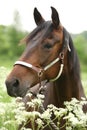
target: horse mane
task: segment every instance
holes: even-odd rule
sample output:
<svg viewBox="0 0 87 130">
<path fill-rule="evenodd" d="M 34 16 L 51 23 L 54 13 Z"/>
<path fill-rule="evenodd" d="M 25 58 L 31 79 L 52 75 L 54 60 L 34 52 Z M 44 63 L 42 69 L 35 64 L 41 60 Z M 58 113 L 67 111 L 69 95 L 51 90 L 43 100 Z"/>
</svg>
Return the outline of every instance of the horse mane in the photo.
<svg viewBox="0 0 87 130">
<path fill-rule="evenodd" d="M 75 48 L 74 45 L 71 35 L 67 32 L 69 36 L 69 44 L 71 51 L 69 52 L 68 50 L 68 64 L 71 75 L 72 74 L 76 77 L 80 78 L 80 65 L 77 53 Z"/>
</svg>

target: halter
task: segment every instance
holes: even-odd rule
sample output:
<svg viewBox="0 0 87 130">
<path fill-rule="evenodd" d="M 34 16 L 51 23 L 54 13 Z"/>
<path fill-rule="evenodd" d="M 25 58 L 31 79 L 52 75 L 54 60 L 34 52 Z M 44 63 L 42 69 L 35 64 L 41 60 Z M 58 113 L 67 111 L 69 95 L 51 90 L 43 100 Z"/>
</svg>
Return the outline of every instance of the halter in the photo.
<svg viewBox="0 0 87 130">
<path fill-rule="evenodd" d="M 55 64 L 60 61 L 61 61 L 60 69 L 58 75 L 54 78 L 49 80 L 49 81 L 53 81 L 52 82 L 57 80 L 61 75 L 63 70 L 64 64 L 63 65 L 64 54 L 62 51 L 59 55 L 59 57 L 54 60 L 49 64 L 45 67 L 43 68 L 39 68 L 35 66 L 32 65 L 32 64 L 22 61 L 16 61 L 14 65 L 21 65 L 25 67 L 29 68 L 37 72 L 38 73 L 38 77 L 41 78 L 44 72 L 54 65 Z"/>
</svg>

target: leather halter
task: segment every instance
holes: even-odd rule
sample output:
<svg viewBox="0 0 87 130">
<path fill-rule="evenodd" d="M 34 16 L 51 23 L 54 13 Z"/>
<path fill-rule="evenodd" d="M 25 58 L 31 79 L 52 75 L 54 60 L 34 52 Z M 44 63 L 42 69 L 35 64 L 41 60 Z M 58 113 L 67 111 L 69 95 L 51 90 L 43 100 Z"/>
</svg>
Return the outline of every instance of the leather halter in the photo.
<svg viewBox="0 0 87 130">
<path fill-rule="evenodd" d="M 64 55 L 62 51 L 59 55 L 59 57 L 54 60 L 49 64 L 45 67 L 43 68 L 39 68 L 35 66 L 32 65 L 32 64 L 22 61 L 16 61 L 14 65 L 21 65 L 31 69 L 37 72 L 38 74 L 39 79 L 42 75 L 43 75 L 44 71 L 48 70 L 49 68 L 58 62 L 61 61 L 60 69 L 58 74 L 56 78 L 50 80 L 50 81 L 54 81 L 58 79 L 60 76 L 63 70 L 64 63 L 63 65 L 63 63 Z"/>
<path fill-rule="evenodd" d="M 61 61 L 60 69 L 58 74 L 57 77 L 53 78 L 55 79 L 51 79 L 48 81 L 53 81 L 57 80 L 60 76 L 63 70 L 64 63 L 63 65 L 64 54 L 62 51 L 59 55 L 59 57 L 54 60 L 49 64 L 45 67 L 43 68 L 39 68 L 35 66 L 32 65 L 32 64 L 22 61 L 16 61 L 14 65 L 21 65 L 25 67 L 29 68 L 37 72 L 38 74 L 39 79 L 41 76 L 42 78 L 43 73 L 55 64 L 60 61 Z"/>
</svg>

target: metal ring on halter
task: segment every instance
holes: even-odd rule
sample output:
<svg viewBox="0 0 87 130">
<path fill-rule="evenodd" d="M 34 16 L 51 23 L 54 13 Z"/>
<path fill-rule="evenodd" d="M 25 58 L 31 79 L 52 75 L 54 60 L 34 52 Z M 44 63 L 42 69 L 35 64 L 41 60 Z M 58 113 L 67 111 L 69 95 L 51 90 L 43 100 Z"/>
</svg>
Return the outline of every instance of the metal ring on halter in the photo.
<svg viewBox="0 0 87 130">
<path fill-rule="evenodd" d="M 38 70 L 38 76 L 39 78 L 42 77 L 44 70 L 42 69 L 41 68 L 39 72 Z"/>
<path fill-rule="evenodd" d="M 64 52 L 61 52 L 59 56 L 62 61 L 64 58 Z"/>
</svg>

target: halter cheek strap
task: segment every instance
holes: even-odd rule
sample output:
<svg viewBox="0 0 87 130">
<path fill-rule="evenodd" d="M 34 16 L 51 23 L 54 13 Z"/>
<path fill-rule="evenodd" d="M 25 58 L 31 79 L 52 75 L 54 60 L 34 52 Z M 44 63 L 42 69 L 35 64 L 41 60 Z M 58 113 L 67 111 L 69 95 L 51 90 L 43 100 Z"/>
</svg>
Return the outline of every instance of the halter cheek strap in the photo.
<svg viewBox="0 0 87 130">
<path fill-rule="evenodd" d="M 58 75 L 54 78 L 50 80 L 49 81 L 53 82 L 57 80 L 61 75 L 63 70 L 64 64 L 61 64 L 60 69 Z"/>
</svg>

